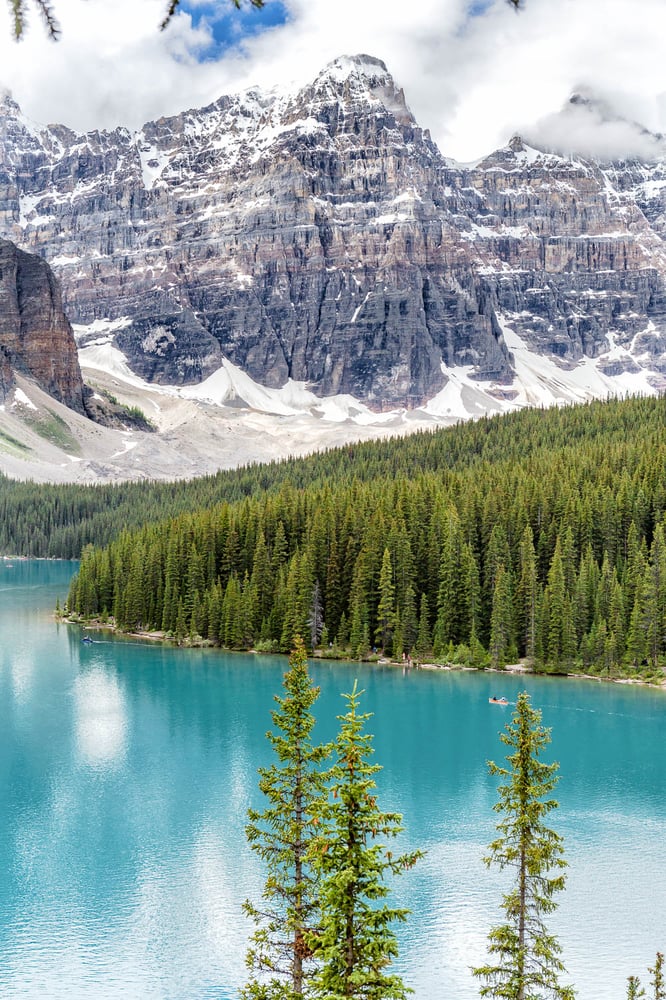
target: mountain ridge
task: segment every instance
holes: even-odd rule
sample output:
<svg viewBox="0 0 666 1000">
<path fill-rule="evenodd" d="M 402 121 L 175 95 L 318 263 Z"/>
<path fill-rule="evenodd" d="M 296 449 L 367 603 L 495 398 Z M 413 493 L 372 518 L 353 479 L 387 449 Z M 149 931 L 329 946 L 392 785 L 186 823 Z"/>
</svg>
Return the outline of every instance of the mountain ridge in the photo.
<svg viewBox="0 0 666 1000">
<path fill-rule="evenodd" d="M 229 363 L 271 391 L 295 381 L 319 397 L 352 396 L 376 412 L 447 407 L 430 401 L 466 392 L 478 400 L 465 413 L 557 399 L 559 377 L 562 397 L 662 390 L 666 368 L 666 167 L 664 161 L 605 164 L 536 150 L 518 137 L 471 166 L 447 159 L 418 124 L 383 62 L 367 55 L 338 58 L 298 92 L 252 90 L 145 125 L 134 133 L 122 128 L 78 136 L 64 126 L 34 126 L 8 96 L 0 101 L 0 233 L 47 258 L 63 283 L 63 301 L 77 327 L 82 356 L 98 336 L 91 323 L 115 323 L 112 341 L 137 377 L 154 386 L 197 386 Z"/>
</svg>

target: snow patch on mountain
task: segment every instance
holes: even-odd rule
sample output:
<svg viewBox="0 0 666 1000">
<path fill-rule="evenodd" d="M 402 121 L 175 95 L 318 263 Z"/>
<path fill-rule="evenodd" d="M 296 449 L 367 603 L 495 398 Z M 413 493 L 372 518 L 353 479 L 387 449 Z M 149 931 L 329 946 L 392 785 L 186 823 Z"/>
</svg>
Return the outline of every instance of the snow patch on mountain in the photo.
<svg viewBox="0 0 666 1000">
<path fill-rule="evenodd" d="M 199 384 L 182 387 L 149 383 L 132 372 L 124 355 L 112 342 L 112 329 L 118 327 L 119 322 L 105 324 L 99 320 L 85 333 L 78 327 L 78 340 L 86 344 L 79 349 L 80 366 L 90 381 L 96 372 L 103 372 L 122 386 L 140 391 L 151 407 L 159 413 L 159 405 L 154 398 L 160 396 L 189 401 L 203 407 L 233 408 L 236 413 L 254 412 L 278 418 L 282 424 L 290 418 L 311 418 L 321 429 L 321 447 L 326 447 L 326 424 L 351 424 L 369 428 L 420 422 L 448 424 L 526 407 L 570 404 L 628 394 L 655 395 L 664 389 L 666 382 L 641 366 L 636 344 L 644 337 L 657 332 L 648 327 L 625 348 L 610 333 L 608 351 L 594 359 L 585 357 L 575 364 L 559 364 L 549 356 L 535 354 L 511 326 L 510 317 L 500 316 L 502 335 L 514 358 L 515 377 L 508 386 L 475 377 L 473 366 L 441 367 L 447 382 L 444 388 L 425 404 L 410 411 L 401 408 L 380 412 L 373 411 L 361 401 L 348 394 L 325 397 L 316 396 L 304 383 L 290 379 L 278 389 L 261 386 L 226 358 L 217 370 Z M 609 362 L 620 362 L 621 376 L 603 372 Z"/>
<path fill-rule="evenodd" d="M 583 356 L 575 365 L 560 365 L 550 356 L 537 354 L 529 348 L 528 344 L 514 331 L 505 317 L 499 316 L 504 339 L 514 358 L 515 376 L 513 385 L 517 392 L 515 404 L 525 406 L 546 406 L 582 402 L 595 398 L 607 398 L 620 395 L 657 395 L 659 390 L 655 383 L 655 374 L 644 370 L 623 370 L 621 377 L 604 374 L 602 368 L 605 362 L 612 359 L 626 359 L 636 369 L 636 360 L 629 349 L 624 348 L 617 344 L 613 335 L 609 334 L 609 350 L 595 359 Z"/>
<path fill-rule="evenodd" d="M 10 405 L 15 406 L 23 406 L 36 412 L 37 408 L 24 391 L 18 386 L 14 391 L 14 402 Z"/>
<path fill-rule="evenodd" d="M 131 370 L 125 356 L 113 343 L 113 332 L 121 326 L 123 321 L 108 323 L 98 320 L 88 328 L 77 326 L 75 330 L 79 344 L 79 363 L 90 381 L 94 381 L 97 373 L 103 373 L 126 387 L 140 390 L 148 400 L 156 396 L 166 396 L 195 402 L 204 405 L 220 407 L 227 405 L 278 417 L 292 417 L 310 414 L 316 419 L 338 424 L 347 421 L 365 426 L 384 425 L 403 414 L 403 409 L 378 414 L 348 394 L 319 398 L 301 382 L 289 380 L 281 388 L 273 389 L 259 385 L 238 367 L 225 359 L 221 367 L 198 385 L 180 387 L 146 382 Z M 151 401 L 152 408 L 159 410 L 159 406 Z"/>
<path fill-rule="evenodd" d="M 304 451 L 531 406 L 561 405 L 604 396 L 661 391 L 666 370 L 666 161 L 606 163 L 544 151 L 516 136 L 506 147 L 465 168 L 443 157 L 415 121 L 382 61 L 358 55 L 335 60 L 300 92 L 248 90 L 199 109 L 150 122 L 133 135 L 123 129 L 78 136 L 61 126 L 31 127 L 12 103 L 3 115 L 3 163 L 7 163 L 9 196 L 0 209 L 6 235 L 36 250 L 57 267 L 70 315 L 84 323 L 94 316 L 128 315 L 76 328 L 81 366 L 93 390 L 145 410 L 159 433 L 112 440 L 96 455 L 92 436 L 87 456 L 105 471 L 77 468 L 90 477 L 193 475 L 225 465 Z"/>
</svg>

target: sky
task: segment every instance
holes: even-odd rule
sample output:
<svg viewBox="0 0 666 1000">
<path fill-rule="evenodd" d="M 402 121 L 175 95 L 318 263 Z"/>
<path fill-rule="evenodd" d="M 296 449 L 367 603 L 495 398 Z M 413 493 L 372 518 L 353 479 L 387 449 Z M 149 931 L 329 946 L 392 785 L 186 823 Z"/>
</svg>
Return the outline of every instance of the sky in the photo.
<svg viewBox="0 0 666 1000">
<path fill-rule="evenodd" d="M 168 0 L 51 0 L 62 30 L 57 44 L 48 37 L 31 0 L 26 35 L 18 44 L 12 38 L 8 0 L 0 0 L 0 87 L 10 92 L 27 116 L 40 123 L 63 123 L 78 131 L 124 125 L 134 129 L 151 119 L 209 103 L 225 93 L 257 85 L 264 87 L 302 85 L 314 78 L 327 62 L 342 54 L 366 53 L 381 58 L 395 78 L 419 124 L 428 129 L 444 154 L 466 163 L 506 144 L 514 133 L 558 151 L 602 156 L 653 155 L 656 143 L 644 130 L 666 132 L 666 0 L 526 0 L 518 13 L 504 0 L 266 0 L 264 9 L 234 8 L 230 0 L 185 0 L 166 31 L 159 31 Z M 585 94 L 588 103 L 568 104 L 573 93 Z"/>
</svg>

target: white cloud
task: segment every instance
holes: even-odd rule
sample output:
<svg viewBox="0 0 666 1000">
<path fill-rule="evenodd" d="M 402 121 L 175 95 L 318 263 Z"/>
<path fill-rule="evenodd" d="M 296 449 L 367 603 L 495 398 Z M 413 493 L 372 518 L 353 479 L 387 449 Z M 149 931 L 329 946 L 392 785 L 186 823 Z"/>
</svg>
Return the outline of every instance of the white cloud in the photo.
<svg viewBox="0 0 666 1000">
<path fill-rule="evenodd" d="M 215 6 L 203 0 L 190 0 L 208 16 L 196 30 L 188 13 L 179 13 L 166 33 L 157 30 L 167 4 L 162 0 L 54 0 L 63 33 L 60 43 L 50 43 L 35 15 L 27 38 L 19 44 L 12 43 L 7 0 L 0 0 L 0 84 L 9 87 L 27 115 L 39 121 L 60 121 L 78 129 L 126 124 L 134 128 L 148 119 L 208 102 L 230 90 L 254 84 L 267 85 L 292 80 L 305 83 L 329 60 L 343 53 L 367 52 L 383 59 L 401 86 L 419 122 L 430 129 L 443 152 L 463 160 L 480 156 L 505 143 L 513 132 L 530 132 L 552 145 L 585 135 L 591 148 L 614 148 L 637 134 L 589 116 L 584 120 L 557 117 L 573 91 L 583 86 L 617 102 L 618 111 L 650 129 L 666 131 L 666 62 L 663 58 L 663 38 L 666 33 L 666 4 L 661 0 L 525 0 L 525 9 L 516 15 L 504 0 L 493 0 L 483 15 L 468 17 L 469 0 L 424 0 L 412 5 L 396 0 L 287 0 L 289 23 L 243 41 L 239 49 L 216 60 L 210 59 L 210 21 Z M 217 0 L 218 11 L 230 0 Z"/>
<path fill-rule="evenodd" d="M 179 15 L 167 32 L 160 32 L 158 27 L 165 11 L 164 0 L 114 0 L 113 4 L 99 0 L 55 0 L 54 5 L 62 30 L 61 40 L 55 43 L 47 37 L 37 16 L 33 15 L 26 37 L 19 43 L 12 42 L 6 0 L 0 0 L 0 83 L 10 90 L 27 115 L 40 122 L 62 122 L 76 129 L 87 129 L 125 124 L 138 127 L 145 119 L 205 101 L 215 89 L 215 67 L 211 64 L 199 65 L 199 58 L 211 40 L 205 29 L 194 30 L 189 15 Z"/>
<path fill-rule="evenodd" d="M 594 157 L 603 161 L 634 157 L 649 160 L 662 156 L 666 153 L 666 142 L 639 125 L 632 117 L 635 111 L 628 107 L 626 117 L 619 117 L 627 95 L 617 95 L 615 100 L 605 101 L 597 94 L 590 94 L 582 103 L 568 102 L 560 112 L 546 116 L 525 131 L 525 138 L 539 148 L 545 148 L 568 154 L 576 153 Z"/>
</svg>

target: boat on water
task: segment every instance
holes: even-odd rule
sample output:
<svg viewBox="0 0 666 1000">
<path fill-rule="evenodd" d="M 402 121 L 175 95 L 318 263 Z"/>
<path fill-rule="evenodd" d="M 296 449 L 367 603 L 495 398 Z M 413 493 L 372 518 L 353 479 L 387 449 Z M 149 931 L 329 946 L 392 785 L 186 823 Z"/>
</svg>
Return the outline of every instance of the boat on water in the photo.
<svg viewBox="0 0 666 1000">
<path fill-rule="evenodd" d="M 499 698 L 493 697 L 489 697 L 489 704 L 507 705 L 509 704 L 507 699 L 503 697 Z"/>
<path fill-rule="evenodd" d="M 94 641 L 90 636 L 86 635 L 82 637 L 81 642 L 85 644 L 92 644 Z"/>
</svg>

